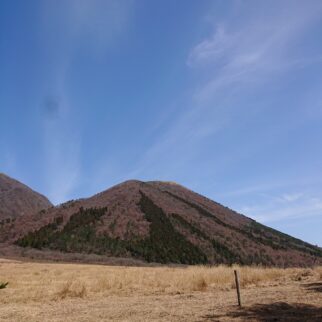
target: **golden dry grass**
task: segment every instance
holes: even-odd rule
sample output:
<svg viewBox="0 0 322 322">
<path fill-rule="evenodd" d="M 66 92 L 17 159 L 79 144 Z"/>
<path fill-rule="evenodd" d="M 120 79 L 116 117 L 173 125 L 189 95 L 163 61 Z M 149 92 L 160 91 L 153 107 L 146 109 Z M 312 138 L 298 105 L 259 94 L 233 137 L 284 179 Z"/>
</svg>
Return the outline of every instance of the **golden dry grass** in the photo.
<svg viewBox="0 0 322 322">
<path fill-rule="evenodd" d="M 160 294 L 178 294 L 219 289 L 230 289 L 235 287 L 233 269 L 239 269 L 241 287 L 261 285 L 273 282 L 277 283 L 290 278 L 296 279 L 298 275 L 321 274 L 320 270 L 302 269 L 286 269 L 251 267 L 229 267 L 225 266 L 207 267 L 201 266 L 179 267 L 114 267 L 95 265 L 69 264 L 56 264 L 16 262 L 12 263 L 0 264 L 0 275 L 2 280 L 8 282 L 10 287 L 6 290 L 6 296 L 0 296 L 0 303 L 38 301 L 52 301 L 70 298 L 99 297 L 109 295 L 124 295 L 139 294 L 143 295 Z"/>
<path fill-rule="evenodd" d="M 229 267 L 225 266 L 209 267 L 201 266 L 179 267 L 121 267 L 97 265 L 22 262 L 0 260 L 0 282 L 9 282 L 8 288 L 0 290 L 0 313 L 3 308 L 7 315 L 6 321 L 15 321 L 15 316 L 9 314 L 25 307 L 39 307 L 40 304 L 52 306 L 71 305 L 86 303 L 104 303 L 110 299 L 128 299 L 128 304 L 134 299 L 150 299 L 156 297 L 171 299 L 197 296 L 207 298 L 214 294 L 234 296 L 234 277 L 233 270 L 238 269 L 240 276 L 241 286 L 244 293 L 247 289 L 272 288 L 282 285 L 290 285 L 306 279 L 317 281 L 322 279 L 322 267 L 310 269 L 291 268 L 287 269 L 252 267 Z M 73 316 L 66 316 L 67 321 L 74 321 Z M 46 320 L 51 321 L 50 314 Z M 38 321 L 35 315 L 33 321 Z"/>
</svg>

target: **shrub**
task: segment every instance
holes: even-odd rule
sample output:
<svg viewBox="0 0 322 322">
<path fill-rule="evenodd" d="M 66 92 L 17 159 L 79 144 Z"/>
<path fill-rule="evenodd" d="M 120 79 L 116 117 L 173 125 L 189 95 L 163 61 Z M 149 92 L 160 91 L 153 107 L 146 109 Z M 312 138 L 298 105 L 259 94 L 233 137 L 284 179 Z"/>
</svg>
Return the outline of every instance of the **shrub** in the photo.
<svg viewBox="0 0 322 322">
<path fill-rule="evenodd" d="M 2 289 L 6 288 L 9 283 L 8 282 L 4 283 L 0 282 L 0 289 Z"/>
</svg>

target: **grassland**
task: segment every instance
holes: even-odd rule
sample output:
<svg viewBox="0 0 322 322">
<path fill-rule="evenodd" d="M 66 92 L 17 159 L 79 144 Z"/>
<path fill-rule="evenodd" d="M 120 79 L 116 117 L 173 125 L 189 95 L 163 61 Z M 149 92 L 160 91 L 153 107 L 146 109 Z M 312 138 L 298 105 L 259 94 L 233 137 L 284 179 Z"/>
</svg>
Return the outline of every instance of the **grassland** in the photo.
<svg viewBox="0 0 322 322">
<path fill-rule="evenodd" d="M 7 288 L 0 290 L 0 321 L 143 321 L 221 321 L 244 320 L 265 321 L 275 317 L 283 321 L 322 321 L 322 266 L 313 269 L 293 268 L 284 269 L 252 267 L 230 267 L 226 266 L 210 267 L 199 266 L 177 267 L 135 267 L 74 264 L 29 262 L 0 259 L 0 282 L 9 282 Z M 241 279 L 243 309 L 237 309 L 233 268 L 238 268 Z"/>
</svg>

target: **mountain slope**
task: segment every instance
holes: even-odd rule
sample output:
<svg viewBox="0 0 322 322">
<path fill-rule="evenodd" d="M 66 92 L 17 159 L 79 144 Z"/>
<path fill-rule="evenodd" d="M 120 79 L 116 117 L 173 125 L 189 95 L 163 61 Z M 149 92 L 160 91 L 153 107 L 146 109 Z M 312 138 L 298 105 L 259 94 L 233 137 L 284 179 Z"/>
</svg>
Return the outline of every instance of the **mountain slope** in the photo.
<svg viewBox="0 0 322 322">
<path fill-rule="evenodd" d="M 28 214 L 32 214 L 43 209 L 53 206 L 48 199 L 42 195 L 34 191 L 30 188 L 16 180 L 11 178 L 4 174 L 0 173 L 0 222 L 14 219 L 20 216 Z"/>
<path fill-rule="evenodd" d="M 177 184 L 164 182 L 128 181 L 89 198 L 72 201 L 43 212 L 19 218 L 10 229 L 3 227 L 1 233 L 7 241 L 23 247 L 32 247 L 42 249 L 51 249 L 67 252 L 95 253 L 103 255 L 140 258 L 149 262 L 193 264 L 202 263 L 225 263 L 258 264 L 288 266 L 295 265 L 309 265 L 321 261 L 322 257 L 321 249 L 260 224 Z"/>
</svg>

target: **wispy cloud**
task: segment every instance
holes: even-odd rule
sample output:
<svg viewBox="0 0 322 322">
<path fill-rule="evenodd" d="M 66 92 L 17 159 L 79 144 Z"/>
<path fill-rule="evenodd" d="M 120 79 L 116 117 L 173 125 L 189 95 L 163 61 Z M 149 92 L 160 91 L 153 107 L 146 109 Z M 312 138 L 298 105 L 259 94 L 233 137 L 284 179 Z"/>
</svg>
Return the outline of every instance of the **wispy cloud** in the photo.
<svg viewBox="0 0 322 322">
<path fill-rule="evenodd" d="M 309 194 L 300 193 L 296 194 L 288 194 L 269 199 L 265 202 L 261 202 L 256 205 L 240 207 L 240 211 L 261 222 L 265 223 L 269 223 L 286 219 L 307 218 L 318 216 L 322 216 L 322 198 Z"/>
<path fill-rule="evenodd" d="M 263 195 L 269 193 L 275 189 L 282 188 L 280 187 L 285 187 L 285 183 L 281 183 L 275 182 L 276 183 L 267 182 L 263 182 L 252 185 L 248 186 L 250 185 L 245 184 L 245 186 L 237 188 L 238 189 L 226 189 L 225 191 L 216 193 L 216 197 L 225 200 L 232 200 L 246 197 L 247 198 L 251 196 Z"/>
<path fill-rule="evenodd" d="M 215 76 L 196 92 L 196 98 L 201 101 L 209 100 L 226 86 L 236 86 L 255 81 L 257 85 L 279 72 L 290 68 L 301 67 L 306 64 L 314 62 L 321 63 L 321 56 L 313 57 L 311 59 L 298 57 L 292 49 L 297 46 L 297 41 L 307 29 L 320 19 L 322 12 L 322 5 L 316 1 L 300 2 L 292 2 L 284 1 L 274 5 L 280 10 L 275 10 L 273 15 L 269 13 L 269 6 L 264 14 L 259 11 L 258 15 L 249 17 L 241 23 L 225 22 L 219 24 L 212 35 L 195 46 L 191 51 L 188 57 L 187 63 L 189 67 L 199 68 L 205 66 L 213 70 Z"/>
<path fill-rule="evenodd" d="M 318 216 L 322 217 L 322 213 L 321 183 L 321 179 L 312 177 L 299 177 L 295 178 L 288 178 L 272 181 L 263 180 L 259 183 L 247 186 L 246 183 L 244 187 L 218 194 L 219 198 L 226 201 L 229 199 L 234 209 L 252 218 L 264 223 L 276 222 L 285 220 L 298 219 L 306 219 Z"/>
<path fill-rule="evenodd" d="M 157 137 L 153 144 L 147 149 L 133 171 L 127 175 L 130 177 L 140 177 L 149 178 L 170 179 L 175 176 L 180 177 L 185 171 L 186 164 L 190 162 L 198 153 L 198 143 L 219 131 L 224 127 L 225 119 L 219 119 L 216 121 L 210 118 L 208 113 L 208 121 L 203 114 L 199 113 L 198 109 L 188 109 L 184 114 L 174 118 L 167 130 Z"/>
<path fill-rule="evenodd" d="M 287 193 L 281 196 L 282 200 L 285 200 L 287 202 L 294 202 L 298 200 L 302 197 L 303 197 L 303 193 Z"/>
<path fill-rule="evenodd" d="M 61 97 L 59 100 L 45 100 L 44 105 L 45 116 L 43 124 L 44 128 L 44 135 L 45 167 L 45 177 L 47 182 L 49 199 L 55 204 L 60 203 L 70 198 L 70 194 L 74 188 L 79 184 L 79 178 L 81 167 L 81 136 L 72 121 L 73 117 L 71 109 L 66 98 Z"/>
<path fill-rule="evenodd" d="M 269 14 L 264 10 L 259 10 L 258 14 L 246 13 L 242 19 L 228 19 L 216 22 L 217 26 L 212 35 L 202 40 L 192 48 L 187 57 L 187 67 L 200 77 L 200 81 L 190 90 L 191 96 L 186 98 L 186 107 L 180 115 L 175 115 L 167 127 L 142 157 L 131 175 L 138 175 L 147 173 L 168 176 L 179 172 L 172 171 L 183 169 L 186 163 L 200 153 L 202 145 L 210 138 L 223 133 L 231 124 L 231 118 L 243 108 L 240 102 L 248 93 L 248 87 L 259 88 L 264 85 L 277 79 L 281 73 L 292 68 L 299 68 L 307 63 L 320 62 L 315 57 L 308 61 L 296 55 L 293 50 L 299 40 L 320 17 L 322 12 L 322 7 L 320 3 L 312 2 L 308 5 L 303 2 L 296 2 L 296 6 L 289 1 L 283 2 L 274 2 L 275 10 Z M 220 171 L 219 167 L 226 167 L 229 163 L 238 161 L 239 155 L 225 155 L 221 153 L 214 159 L 212 171 Z M 265 5 L 269 9 L 270 3 Z"/>
<path fill-rule="evenodd" d="M 117 35 L 124 31 L 127 25 L 132 6 L 133 0 L 71 0 L 66 2 L 64 1 L 57 6 L 57 3 L 53 4 L 50 9 L 59 10 L 59 13 L 64 20 L 62 23 L 67 29 L 66 31 L 70 41 L 75 44 L 80 43 L 85 41 L 94 51 L 104 53 L 107 49 L 115 40 Z M 61 21 L 56 21 L 56 23 L 61 23 Z"/>
<path fill-rule="evenodd" d="M 120 34 L 126 28 L 129 15 L 131 11 L 132 1 L 128 0 L 119 1 L 115 0 L 72 0 L 66 1 L 45 2 L 43 9 L 44 43 L 47 47 L 48 55 L 53 67 L 47 80 L 49 89 L 43 94 L 41 108 L 43 115 L 44 144 L 45 158 L 45 173 L 48 189 L 48 195 L 53 203 L 60 203 L 72 197 L 74 190 L 79 186 L 82 175 L 82 152 L 81 148 L 82 140 L 81 126 L 78 121 L 78 108 L 75 104 L 72 96 L 68 89 L 68 81 L 74 56 L 81 47 L 88 49 L 94 59 L 101 59 Z"/>
</svg>

